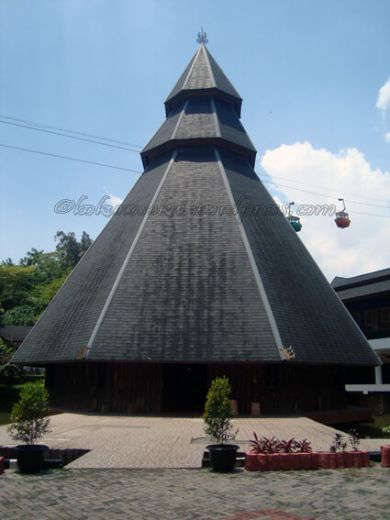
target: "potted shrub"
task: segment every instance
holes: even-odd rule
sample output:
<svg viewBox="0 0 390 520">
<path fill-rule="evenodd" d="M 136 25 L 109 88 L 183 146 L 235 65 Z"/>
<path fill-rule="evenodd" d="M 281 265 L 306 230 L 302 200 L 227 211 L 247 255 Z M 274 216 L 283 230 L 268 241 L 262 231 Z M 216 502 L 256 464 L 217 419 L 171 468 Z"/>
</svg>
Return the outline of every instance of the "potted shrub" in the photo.
<svg viewBox="0 0 390 520">
<path fill-rule="evenodd" d="M 12 423 L 9 429 L 10 435 L 15 440 L 25 443 L 16 447 L 18 465 L 21 473 L 35 473 L 40 471 L 43 466 L 45 452 L 48 448 L 47 446 L 35 444 L 36 441 L 49 431 L 48 404 L 48 395 L 47 391 L 42 384 L 28 383 L 22 388 L 19 401 L 12 407 L 11 419 Z"/>
<path fill-rule="evenodd" d="M 214 471 L 232 471 L 235 465 L 238 446 L 231 444 L 225 444 L 226 441 L 234 439 L 237 432 L 233 433 L 231 420 L 233 412 L 231 402 L 231 390 L 228 378 L 224 376 L 213 380 L 209 389 L 206 400 L 203 418 L 206 424 L 205 429 L 206 434 L 217 444 L 207 445 L 210 455 L 210 465 Z"/>
</svg>

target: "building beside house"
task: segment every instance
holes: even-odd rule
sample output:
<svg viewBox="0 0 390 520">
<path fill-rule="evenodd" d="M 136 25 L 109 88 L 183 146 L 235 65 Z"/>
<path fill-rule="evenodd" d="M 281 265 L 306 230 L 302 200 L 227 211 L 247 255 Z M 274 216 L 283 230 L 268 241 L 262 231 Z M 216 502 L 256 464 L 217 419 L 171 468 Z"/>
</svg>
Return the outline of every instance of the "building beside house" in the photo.
<svg viewBox="0 0 390 520">
<path fill-rule="evenodd" d="M 359 394 L 354 400 L 361 403 L 368 404 L 378 412 L 390 411 L 390 268 L 348 278 L 336 277 L 331 284 L 361 330 L 367 338 L 370 345 L 380 358 L 383 364 L 376 367 L 374 371 L 366 370 L 354 373 L 351 383 L 347 385 L 348 392 Z"/>
<path fill-rule="evenodd" d="M 380 361 L 311 256 L 254 171 L 256 151 L 241 122 L 242 99 L 211 54 L 201 34 L 199 48 L 165 101 L 166 120 L 140 154 L 145 170 L 118 210 L 78 264 L 13 358 L 14 363 L 46 367 L 46 382 L 53 404 L 59 407 L 133 413 L 202 412 L 208 385 L 216 375 L 228 375 L 241 415 L 256 410 L 266 413 L 297 413 L 344 408 L 347 402 L 345 387 L 348 370 L 353 367 L 374 369 Z"/>
<path fill-rule="evenodd" d="M 9 325 L 0 326 L 0 338 L 4 340 L 5 343 L 10 346 L 15 350 L 19 347 L 26 337 L 32 327 L 30 326 Z"/>
</svg>

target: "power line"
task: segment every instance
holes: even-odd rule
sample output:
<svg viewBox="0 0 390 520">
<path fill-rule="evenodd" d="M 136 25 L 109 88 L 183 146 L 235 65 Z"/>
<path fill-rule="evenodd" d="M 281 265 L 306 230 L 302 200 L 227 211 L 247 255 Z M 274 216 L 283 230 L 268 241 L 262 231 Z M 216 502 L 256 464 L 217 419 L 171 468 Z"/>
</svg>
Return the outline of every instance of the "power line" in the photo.
<svg viewBox="0 0 390 520">
<path fill-rule="evenodd" d="M 142 149 L 142 146 L 135 144 L 130 143 L 123 141 L 88 133 L 77 131 L 55 126 L 23 119 L 21 119 L 1 114 L 0 113 L 0 118 L 18 122 L 26 124 L 30 126 L 35 127 L 46 128 L 56 130 L 63 132 L 69 133 L 101 140 L 128 146 L 140 149 Z"/>
<path fill-rule="evenodd" d="M 382 215 L 369 213 L 363 212 L 358 212 L 353 210 L 352 213 L 353 215 L 356 214 L 369 216 L 385 218 L 390 218 L 390 216 L 388 215 Z"/>
<path fill-rule="evenodd" d="M 319 185 L 304 182 L 293 179 L 277 176 L 272 175 L 272 178 L 280 179 L 308 186 L 310 186 L 322 189 L 333 192 L 339 194 L 339 191 L 331 188 Z M 388 201 L 383 199 L 375 198 L 367 196 L 362 196 L 358 194 L 349 192 L 345 192 L 343 189 L 343 194 L 354 196 L 360 198 L 364 200 L 368 200 L 368 199 L 376 201 L 384 202 L 388 203 Z M 376 206 L 378 207 L 382 207 L 389 208 L 390 210 L 390 206 Z M 259 174 L 259 176 L 264 177 L 264 174 Z M 364 203 L 359 203 L 362 204 Z"/>
<path fill-rule="evenodd" d="M 130 169 L 108 164 L 109 163 L 102 163 L 89 160 L 72 157 L 48 152 L 10 145 L 4 143 L 0 143 L 0 147 L 31 153 L 57 158 L 74 162 L 78 162 L 88 164 L 134 173 L 141 174 L 142 172 L 138 170 Z M 271 181 L 263 180 L 262 182 L 302 192 L 327 198 L 334 200 L 335 197 L 316 192 L 314 192 L 277 183 Z M 354 211 L 353 214 L 358 214 L 377 217 L 389 218 L 390 216 L 359 212 Z M 364 204 L 355 201 L 351 201 L 351 203 L 360 204 Z M 371 206 L 378 207 L 373 205 Z"/>
<path fill-rule="evenodd" d="M 140 145 L 136 145 L 122 141 L 104 137 L 93 134 L 85 133 L 45 124 L 17 118 L 0 114 L 0 118 L 10 120 L 8 121 L 0 121 L 0 123 L 12 125 L 34 130 L 51 134 L 58 135 L 70 138 L 102 145 L 138 153 L 142 147 Z M 278 176 L 272 176 L 272 178 L 280 179 L 293 182 L 304 185 L 316 187 L 335 193 L 339 193 L 337 190 L 324 186 L 307 183 L 305 182 Z M 328 198 L 336 198 L 319 193 L 303 190 L 286 185 L 274 183 L 265 180 L 262 182 L 267 182 L 276 185 Z M 358 194 L 343 191 L 343 194 L 349 195 L 360 198 L 364 200 L 371 200 L 383 202 L 388 202 L 387 200 L 366 196 L 362 196 Z M 352 203 L 369 206 L 374 206 L 373 204 L 369 204 L 357 201 L 348 201 Z M 117 143 L 124 146 L 111 145 L 101 142 L 102 141 L 107 141 L 111 143 Z M 79 136 L 84 136 L 84 138 L 64 134 L 63 132 L 75 134 Z M 377 207 L 389 208 L 389 206 L 382 206 L 374 205 Z M 9 121 L 16 121 L 23 124 L 13 123 Z M 58 130 L 58 132 L 49 130 L 44 129 L 49 129 Z M 264 177 L 263 173 L 258 175 Z M 100 141 L 96 141 L 93 139 L 99 139 Z"/>
<path fill-rule="evenodd" d="M 104 163 L 97 162 L 84 159 L 81 159 L 52 153 L 26 148 L 9 145 L 0 142 L 0 146 L 5 148 L 37 154 L 71 161 L 95 165 L 128 172 L 141 174 L 139 173 L 143 173 L 137 170 L 130 169 Z"/>
<path fill-rule="evenodd" d="M 289 185 L 282 184 L 263 179 L 262 182 L 265 183 L 290 189 L 322 197 L 334 200 L 337 197 L 329 195 L 328 195 L 299 188 L 293 187 Z M 382 206 L 366 203 L 365 203 L 358 201 L 349 200 L 348 203 L 353 204 L 363 205 L 366 206 L 379 208 L 390 209 L 390 207 L 386 206 Z"/>
<path fill-rule="evenodd" d="M 94 140 L 85 137 L 81 137 L 74 135 L 70 135 L 60 132 L 43 128 L 39 128 L 25 124 L 8 121 L 4 121 L 0 119 L 0 123 L 3 124 L 11 125 L 32 130 L 45 133 L 61 136 L 71 139 L 102 145 L 108 147 L 125 150 L 127 151 L 139 153 L 139 150 L 132 148 L 125 147 L 120 145 L 112 144 Z"/>
</svg>

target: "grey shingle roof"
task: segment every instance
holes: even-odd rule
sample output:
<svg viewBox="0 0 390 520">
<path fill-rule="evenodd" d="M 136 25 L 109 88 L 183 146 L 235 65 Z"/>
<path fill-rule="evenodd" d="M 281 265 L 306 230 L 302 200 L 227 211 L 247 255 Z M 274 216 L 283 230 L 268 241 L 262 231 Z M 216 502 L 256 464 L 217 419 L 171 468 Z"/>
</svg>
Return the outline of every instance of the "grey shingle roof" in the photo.
<svg viewBox="0 0 390 520">
<path fill-rule="evenodd" d="M 335 277 L 331 283 L 331 284 L 334 289 L 352 287 L 363 285 L 379 281 L 386 280 L 390 280 L 390 268 L 386 268 L 388 269 L 384 269 L 352 277 L 347 278 L 341 277 Z"/>
<path fill-rule="evenodd" d="M 183 102 L 180 106 L 173 109 L 159 129 L 142 151 L 143 164 L 148 165 L 161 150 L 172 150 L 185 141 L 185 145 L 196 145 L 204 143 L 205 139 L 212 139 L 214 143 L 227 147 L 236 146 L 253 165 L 255 160 L 256 150 L 247 134 L 231 104 L 217 98 L 209 97 L 196 97 Z"/>
<path fill-rule="evenodd" d="M 233 100 L 238 115 L 240 115 L 241 103 L 241 97 L 231 83 L 210 53 L 206 46 L 201 44 L 196 53 L 168 96 L 165 102 L 167 115 L 177 99 L 197 95 L 207 95 L 211 91 L 215 91 L 223 97 Z"/>
<path fill-rule="evenodd" d="M 350 300 L 363 297 L 383 294 L 390 293 L 390 278 L 389 280 L 385 280 L 348 288 L 342 289 L 343 288 L 337 289 L 337 293 L 343 301 Z"/>
<path fill-rule="evenodd" d="M 295 355 L 292 363 L 344 365 L 378 365 L 378 359 L 292 228 L 281 213 L 253 170 L 254 148 L 242 127 L 231 103 L 218 97 L 209 89 L 207 77 L 202 95 L 171 108 L 168 119 L 144 150 L 144 158 L 149 165 L 125 200 L 120 213 L 114 216 L 81 260 L 14 357 L 14 362 L 36 365 L 84 359 L 94 361 L 229 362 L 286 363 L 283 348 L 290 347 Z M 182 85 L 200 86 L 209 69 L 200 59 L 198 72 L 189 79 L 181 79 Z"/>
<path fill-rule="evenodd" d="M 331 285 L 341 299 L 344 301 L 356 299 L 364 297 L 390 293 L 390 268 L 385 269 L 348 278 L 335 277 L 331 284 Z"/>
<path fill-rule="evenodd" d="M 0 327 L 0 337 L 8 341 L 12 341 L 19 342 L 23 341 L 28 333 L 32 327 L 30 326 L 6 325 L 3 325 L 5 326 Z"/>
</svg>

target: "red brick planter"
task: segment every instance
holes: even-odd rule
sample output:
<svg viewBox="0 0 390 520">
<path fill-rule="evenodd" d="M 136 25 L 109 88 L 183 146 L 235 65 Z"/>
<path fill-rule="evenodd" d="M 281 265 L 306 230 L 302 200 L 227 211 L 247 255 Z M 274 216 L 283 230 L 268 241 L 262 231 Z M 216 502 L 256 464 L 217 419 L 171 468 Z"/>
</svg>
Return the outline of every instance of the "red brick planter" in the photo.
<svg viewBox="0 0 390 520">
<path fill-rule="evenodd" d="M 330 452 L 319 452 L 319 467 L 323 469 L 337 469 L 337 462 L 336 453 Z"/>
<path fill-rule="evenodd" d="M 351 452 L 345 452 L 345 466 L 343 467 L 358 467 L 356 468 L 364 467 L 368 467 L 370 462 L 369 459 L 369 453 L 366 451 L 355 451 Z"/>
<path fill-rule="evenodd" d="M 385 446 L 381 446 L 381 463 L 382 467 L 390 467 L 390 445 L 383 445 Z"/>
<path fill-rule="evenodd" d="M 258 454 L 246 453 L 245 460 L 245 468 L 249 471 L 291 470 L 316 469 L 322 468 L 325 469 L 331 469 L 355 467 L 369 467 L 369 452 L 356 451 L 354 452 L 336 452 L 292 453 Z M 387 446 L 388 450 L 387 459 L 388 467 L 390 467 L 390 446 Z M 383 464 L 383 453 L 382 455 L 382 466 Z"/>
<path fill-rule="evenodd" d="M 344 468 L 345 466 L 345 453 L 343 452 L 337 452 L 336 455 L 336 460 L 337 468 Z"/>
<path fill-rule="evenodd" d="M 358 463 L 356 455 L 357 452 L 345 452 L 344 457 L 344 459 L 345 467 L 349 468 L 350 467 L 355 467 Z"/>
<path fill-rule="evenodd" d="M 357 467 L 369 467 L 369 453 L 366 451 L 355 451 L 351 452 L 339 452 L 335 453 L 331 452 L 319 452 L 320 458 L 319 465 L 321 468 L 328 469 L 346 468 Z"/>
<path fill-rule="evenodd" d="M 292 453 L 258 454 L 246 453 L 245 462 L 245 468 L 249 471 L 290 470 L 313 469 L 318 469 L 317 460 L 319 459 L 311 453 Z"/>
<path fill-rule="evenodd" d="M 311 469 L 319 469 L 319 455 L 321 455 L 317 452 L 313 452 L 309 455 L 311 455 Z"/>
</svg>

